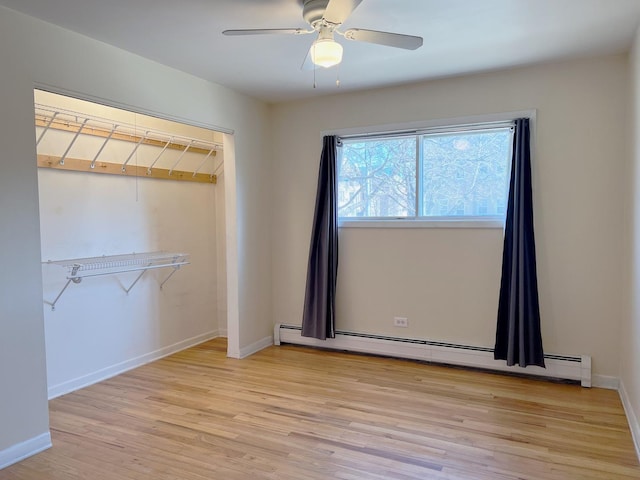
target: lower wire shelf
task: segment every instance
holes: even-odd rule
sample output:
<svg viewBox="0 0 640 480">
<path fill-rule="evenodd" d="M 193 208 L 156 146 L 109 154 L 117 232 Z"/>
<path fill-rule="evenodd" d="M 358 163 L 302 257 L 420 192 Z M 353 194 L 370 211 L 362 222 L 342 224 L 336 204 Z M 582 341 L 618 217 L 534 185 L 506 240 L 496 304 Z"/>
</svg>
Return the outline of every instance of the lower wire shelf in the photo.
<svg viewBox="0 0 640 480">
<path fill-rule="evenodd" d="M 128 272 L 139 271 L 140 273 L 129 287 L 124 289 L 128 294 L 145 272 L 152 269 L 167 268 L 173 268 L 160 284 L 161 290 L 164 285 L 181 266 L 189 264 L 189 253 L 161 252 L 136 253 L 117 255 L 91 257 L 42 262 L 46 265 L 57 265 L 67 270 L 67 282 L 52 302 L 45 301 L 54 311 L 57 302 L 71 283 L 81 283 L 82 279 L 86 277 L 109 275 Z"/>
</svg>

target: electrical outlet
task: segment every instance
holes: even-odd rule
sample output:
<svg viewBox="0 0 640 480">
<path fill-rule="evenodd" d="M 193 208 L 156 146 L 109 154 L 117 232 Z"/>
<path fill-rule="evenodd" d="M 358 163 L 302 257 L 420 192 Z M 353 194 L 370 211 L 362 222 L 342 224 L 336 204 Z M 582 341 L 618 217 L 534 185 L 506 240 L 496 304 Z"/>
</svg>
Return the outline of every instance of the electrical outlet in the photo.
<svg viewBox="0 0 640 480">
<path fill-rule="evenodd" d="M 405 328 L 408 327 L 408 319 L 405 317 L 394 317 L 393 322 L 395 327 L 401 327 Z"/>
</svg>

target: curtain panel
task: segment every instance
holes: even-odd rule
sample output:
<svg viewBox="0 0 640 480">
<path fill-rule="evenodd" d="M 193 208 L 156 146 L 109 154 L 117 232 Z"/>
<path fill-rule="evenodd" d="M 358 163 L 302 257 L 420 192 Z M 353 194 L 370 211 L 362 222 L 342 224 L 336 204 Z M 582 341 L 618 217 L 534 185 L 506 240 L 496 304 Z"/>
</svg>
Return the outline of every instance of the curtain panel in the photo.
<svg viewBox="0 0 640 480">
<path fill-rule="evenodd" d="M 323 340 L 335 337 L 335 301 L 338 261 L 338 245 L 337 184 L 336 171 L 338 139 L 336 136 L 324 136 L 323 141 L 323 147 L 320 162 L 315 208 L 308 264 L 302 326 L 302 336 L 315 338 Z"/>
<path fill-rule="evenodd" d="M 544 357 L 541 334 L 534 232 L 532 192 L 529 118 L 516 119 L 513 144 L 511 176 L 505 227 L 502 270 L 494 354 L 495 359 L 506 360 L 507 365 L 519 364 L 522 368 L 531 365 L 544 366 Z"/>
</svg>

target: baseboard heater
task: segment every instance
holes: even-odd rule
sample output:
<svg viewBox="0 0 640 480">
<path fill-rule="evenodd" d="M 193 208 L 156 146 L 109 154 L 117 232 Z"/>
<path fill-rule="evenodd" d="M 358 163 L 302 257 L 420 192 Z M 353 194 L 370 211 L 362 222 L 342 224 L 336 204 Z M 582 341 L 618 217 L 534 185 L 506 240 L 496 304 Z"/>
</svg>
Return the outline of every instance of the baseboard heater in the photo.
<svg viewBox="0 0 640 480">
<path fill-rule="evenodd" d="M 283 343 L 302 345 L 418 360 L 429 362 L 478 368 L 483 369 L 577 381 L 584 387 L 591 387 L 591 357 L 586 355 L 576 356 L 545 354 L 545 368 L 531 366 L 524 368 L 517 366 L 508 367 L 504 361 L 493 359 L 493 348 L 464 345 L 410 338 L 404 338 L 353 332 L 337 331 L 335 338 L 324 341 L 301 336 L 301 326 L 276 324 L 274 330 L 274 344 L 279 345 Z"/>
</svg>

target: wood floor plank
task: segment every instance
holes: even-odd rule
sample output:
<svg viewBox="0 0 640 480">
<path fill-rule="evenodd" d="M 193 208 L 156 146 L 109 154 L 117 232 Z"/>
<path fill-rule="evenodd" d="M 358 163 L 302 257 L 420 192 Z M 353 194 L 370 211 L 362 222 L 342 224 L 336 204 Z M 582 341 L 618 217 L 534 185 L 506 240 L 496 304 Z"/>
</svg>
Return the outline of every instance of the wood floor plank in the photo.
<svg viewBox="0 0 640 480">
<path fill-rule="evenodd" d="M 225 339 L 217 339 L 49 402 L 53 448 L 1 471 L 0 480 L 80 480 L 202 479 L 301 480 L 335 479 L 458 480 L 639 480 L 640 470 L 622 405 L 616 392 L 405 361 L 290 346 L 271 347 L 243 360 L 227 359 Z"/>
</svg>

